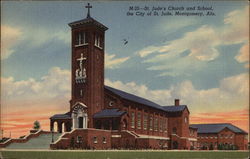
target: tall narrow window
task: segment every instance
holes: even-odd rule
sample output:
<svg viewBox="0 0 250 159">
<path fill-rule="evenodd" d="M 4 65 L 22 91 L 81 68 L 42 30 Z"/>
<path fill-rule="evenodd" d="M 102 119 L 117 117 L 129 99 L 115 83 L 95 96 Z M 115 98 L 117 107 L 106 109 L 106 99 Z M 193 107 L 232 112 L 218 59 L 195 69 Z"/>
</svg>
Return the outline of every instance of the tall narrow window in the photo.
<svg viewBox="0 0 250 159">
<path fill-rule="evenodd" d="M 102 43 L 101 40 L 101 36 L 97 34 L 95 36 L 95 43 L 94 43 L 96 47 L 102 48 L 102 44 L 101 46 Z"/>
<path fill-rule="evenodd" d="M 133 111 L 131 114 L 131 128 L 134 128 L 135 126 L 135 115 Z"/>
<path fill-rule="evenodd" d="M 172 134 L 177 134 L 177 128 L 175 126 L 172 131 Z"/>
<path fill-rule="evenodd" d="M 140 129 L 141 129 L 141 113 L 139 111 L 137 114 L 137 128 Z"/>
<path fill-rule="evenodd" d="M 158 118 L 156 117 L 154 121 L 154 130 L 157 131 L 158 131 Z"/>
<path fill-rule="evenodd" d="M 98 143 L 96 135 L 94 138 L 93 136 L 93 143 Z"/>
<path fill-rule="evenodd" d="M 159 131 L 163 132 L 162 131 L 162 120 L 163 119 L 159 118 Z"/>
<path fill-rule="evenodd" d="M 146 114 L 144 114 L 144 123 L 143 127 L 144 125 L 144 130 L 148 130 L 147 129 L 148 115 Z"/>
<path fill-rule="evenodd" d="M 163 131 L 166 132 L 167 130 L 167 119 L 163 119 Z"/>
<path fill-rule="evenodd" d="M 103 143 L 107 143 L 106 137 L 103 137 Z"/>
<path fill-rule="evenodd" d="M 150 125 L 150 130 L 153 130 L 153 116 L 151 114 L 150 119 L 150 124 L 149 127 Z"/>
<path fill-rule="evenodd" d="M 80 46 L 88 44 L 87 39 L 86 32 L 80 31 L 81 32 L 77 32 L 76 35 L 75 42 L 75 46 Z"/>
<path fill-rule="evenodd" d="M 186 116 L 184 119 L 185 124 L 186 123 L 188 123 L 188 118 Z"/>
</svg>

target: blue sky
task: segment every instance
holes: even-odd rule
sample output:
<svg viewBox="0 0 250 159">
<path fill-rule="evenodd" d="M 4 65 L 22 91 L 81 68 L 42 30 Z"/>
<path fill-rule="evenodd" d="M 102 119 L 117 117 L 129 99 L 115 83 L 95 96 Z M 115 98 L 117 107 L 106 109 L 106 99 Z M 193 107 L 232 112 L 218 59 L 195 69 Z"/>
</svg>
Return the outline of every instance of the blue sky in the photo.
<svg viewBox="0 0 250 159">
<path fill-rule="evenodd" d="M 163 105 L 173 104 L 173 99 L 180 98 L 182 103 L 189 105 L 189 108 L 194 114 L 212 112 L 234 111 L 245 112 L 249 105 L 249 79 L 248 75 L 249 67 L 249 5 L 247 1 L 235 1 L 219 2 L 211 1 L 187 2 L 183 1 L 155 2 L 118 2 L 112 1 L 100 2 L 96 1 L 92 3 L 91 16 L 109 28 L 106 32 L 105 55 L 105 80 L 106 84 L 149 99 Z M 13 108 L 17 110 L 25 103 L 27 108 L 41 105 L 46 108 L 53 107 L 67 111 L 70 97 L 70 76 L 71 48 L 70 29 L 68 23 L 85 18 L 87 11 L 84 7 L 88 2 L 47 1 L 43 2 L 21 1 L 9 2 L 3 0 L 1 18 L 1 39 L 2 97 L 3 111 L 11 112 Z M 185 7 L 212 6 L 215 16 L 143 16 L 126 16 L 130 6 L 149 7 Z M 123 45 L 123 39 L 127 39 L 129 44 Z M 63 102 L 58 103 L 59 99 Z"/>
<path fill-rule="evenodd" d="M 135 53 L 148 46 L 159 46 L 183 36 L 187 32 L 193 31 L 204 25 L 219 27 L 223 26 L 223 18 L 231 11 L 239 9 L 242 11 L 247 4 L 242 2 L 195 2 L 191 3 L 165 2 L 92 2 L 93 8 L 90 13 L 94 18 L 106 25 L 109 29 L 106 34 L 106 53 L 114 54 L 118 57 L 130 57 L 130 59 L 123 63 L 119 69 L 105 69 L 106 77 L 115 80 L 121 80 L 125 82 L 135 81 L 142 84 L 146 83 L 151 89 L 168 88 L 172 85 L 187 79 L 191 80 L 196 88 L 201 89 L 205 89 L 219 86 L 220 79 L 248 71 L 243 66 L 244 64 L 236 62 L 234 58 L 242 45 L 242 43 L 224 46 L 222 45 L 216 46 L 220 51 L 220 55 L 215 59 L 201 64 L 203 68 L 196 71 L 186 70 L 189 75 L 181 73 L 179 76 L 157 76 L 164 71 L 156 70 L 152 71 L 147 69 L 154 64 L 143 62 L 145 58 L 142 58 Z M 24 32 L 32 31 L 32 36 L 36 36 L 36 30 L 48 35 L 52 32 L 69 32 L 70 28 L 67 24 L 73 21 L 85 18 L 86 12 L 83 2 L 3 2 L 2 26 L 4 25 L 23 28 Z M 11 76 L 18 80 L 27 79 L 31 77 L 38 79 L 42 77 L 51 67 L 56 66 L 66 69 L 70 69 L 70 34 L 66 43 L 65 41 L 51 38 L 44 42 L 38 46 L 31 46 L 29 37 L 13 46 L 15 52 L 10 57 L 2 61 L 4 69 L 2 75 L 6 77 Z M 171 17 L 140 17 L 136 16 L 130 17 L 126 16 L 129 6 L 213 6 L 216 16 L 192 17 L 179 17 L 175 16 Z M 123 38 L 129 39 L 128 45 L 123 45 Z M 178 26 L 184 23 L 178 30 Z M 179 70 L 172 70 L 178 73 Z"/>
</svg>

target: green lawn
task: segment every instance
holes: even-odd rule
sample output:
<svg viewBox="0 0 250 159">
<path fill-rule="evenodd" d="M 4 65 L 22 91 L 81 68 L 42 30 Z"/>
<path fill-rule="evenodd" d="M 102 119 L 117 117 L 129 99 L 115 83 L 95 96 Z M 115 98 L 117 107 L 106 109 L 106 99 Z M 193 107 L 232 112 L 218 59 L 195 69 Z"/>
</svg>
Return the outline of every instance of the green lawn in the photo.
<svg viewBox="0 0 250 159">
<path fill-rule="evenodd" d="M 248 157 L 248 152 L 239 152 L 235 151 L 231 152 L 213 152 L 205 151 L 207 152 L 187 151 L 105 151 L 50 151 L 2 151 L 2 155 L 4 159 L 60 159 L 185 159 L 232 159 L 230 158 L 239 159 L 247 159 Z"/>
</svg>

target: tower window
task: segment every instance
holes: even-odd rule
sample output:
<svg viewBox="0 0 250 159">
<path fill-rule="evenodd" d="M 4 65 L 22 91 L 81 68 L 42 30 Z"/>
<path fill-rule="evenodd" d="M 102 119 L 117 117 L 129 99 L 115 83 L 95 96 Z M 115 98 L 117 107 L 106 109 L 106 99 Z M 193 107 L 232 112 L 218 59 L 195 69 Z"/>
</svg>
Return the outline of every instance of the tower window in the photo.
<svg viewBox="0 0 250 159">
<path fill-rule="evenodd" d="M 86 45 L 88 44 L 87 39 L 86 32 L 81 31 L 76 33 L 75 46 L 79 46 Z"/>
<path fill-rule="evenodd" d="M 102 49 L 102 47 L 101 36 L 97 34 L 95 36 L 95 43 L 94 43 L 96 47 L 98 47 Z"/>
</svg>

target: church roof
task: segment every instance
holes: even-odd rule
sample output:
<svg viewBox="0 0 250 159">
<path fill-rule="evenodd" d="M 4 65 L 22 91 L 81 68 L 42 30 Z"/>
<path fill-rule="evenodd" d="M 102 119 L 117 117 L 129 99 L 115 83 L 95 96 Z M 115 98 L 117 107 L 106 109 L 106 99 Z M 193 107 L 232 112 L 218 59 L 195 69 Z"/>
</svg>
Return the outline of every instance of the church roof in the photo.
<svg viewBox="0 0 250 159">
<path fill-rule="evenodd" d="M 147 106 L 161 110 L 167 112 L 181 112 L 186 108 L 188 107 L 186 105 L 174 106 L 162 106 L 151 101 L 141 97 L 125 92 L 108 86 L 105 86 L 105 90 L 106 89 L 117 95 L 122 98 L 125 99 L 142 104 Z"/>
<path fill-rule="evenodd" d="M 70 112 L 68 112 L 64 114 L 56 114 L 49 118 L 52 119 L 71 119 Z"/>
<path fill-rule="evenodd" d="M 81 26 L 94 25 L 103 30 L 106 31 L 108 28 L 102 24 L 91 17 L 87 17 L 87 18 L 73 22 L 68 24 L 70 27 L 75 28 Z"/>
<path fill-rule="evenodd" d="M 108 86 L 105 86 L 105 90 L 106 89 L 119 96 L 124 99 L 125 99 L 139 103 L 153 108 L 159 109 L 164 111 L 163 107 L 162 106 L 155 103 L 151 101 L 141 97 L 125 92 Z"/>
<path fill-rule="evenodd" d="M 241 133 L 246 134 L 248 133 L 243 130 L 229 123 L 218 123 L 216 124 L 193 124 L 189 126 L 192 128 L 198 128 L 198 133 L 218 133 L 224 129 L 227 128 L 236 133 Z"/>
<path fill-rule="evenodd" d="M 180 112 L 184 111 L 185 107 L 186 108 L 188 107 L 185 105 L 180 105 L 176 106 L 164 106 L 163 109 L 168 112 Z"/>
<path fill-rule="evenodd" d="M 119 117 L 127 112 L 123 111 L 119 111 L 119 109 L 105 109 L 101 111 L 95 114 L 94 113 L 94 118 L 100 118 L 115 117 Z"/>
</svg>

